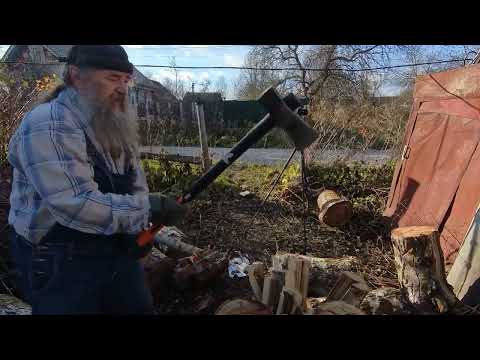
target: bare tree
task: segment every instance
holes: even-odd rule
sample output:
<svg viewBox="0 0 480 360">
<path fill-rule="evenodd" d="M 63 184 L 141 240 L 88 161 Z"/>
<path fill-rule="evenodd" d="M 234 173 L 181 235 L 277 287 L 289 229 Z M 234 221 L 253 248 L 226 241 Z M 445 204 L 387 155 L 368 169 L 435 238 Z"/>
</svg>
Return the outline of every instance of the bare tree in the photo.
<svg viewBox="0 0 480 360">
<path fill-rule="evenodd" d="M 228 85 L 226 80 L 224 76 L 222 75 L 218 77 L 215 83 L 215 91 L 220 93 L 223 99 L 226 99 L 227 94 L 228 90 Z"/>
<path fill-rule="evenodd" d="M 200 85 L 200 92 L 208 92 L 210 88 L 212 81 L 208 79 L 205 79 L 201 81 L 199 85 Z"/>
</svg>

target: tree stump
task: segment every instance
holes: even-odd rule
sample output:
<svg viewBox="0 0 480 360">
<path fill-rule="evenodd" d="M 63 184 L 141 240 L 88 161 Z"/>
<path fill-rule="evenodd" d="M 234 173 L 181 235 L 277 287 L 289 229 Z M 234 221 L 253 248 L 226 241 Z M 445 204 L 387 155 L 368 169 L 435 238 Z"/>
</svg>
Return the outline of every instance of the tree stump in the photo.
<svg viewBox="0 0 480 360">
<path fill-rule="evenodd" d="M 329 226 L 334 227 L 341 226 L 345 224 L 349 221 L 353 214 L 352 205 L 350 201 L 346 199 L 341 197 L 335 192 L 331 190 L 326 190 L 319 194 L 317 199 L 317 203 L 319 211 L 319 220 L 323 223 Z"/>
<path fill-rule="evenodd" d="M 396 270 L 401 289 L 409 303 L 420 313 L 432 313 L 445 312 L 450 308 L 454 306 L 458 301 L 449 285 L 447 284 L 445 275 L 444 262 L 439 242 L 439 233 L 435 228 L 428 226 L 413 226 L 394 229 L 391 234 L 393 244 Z"/>
</svg>

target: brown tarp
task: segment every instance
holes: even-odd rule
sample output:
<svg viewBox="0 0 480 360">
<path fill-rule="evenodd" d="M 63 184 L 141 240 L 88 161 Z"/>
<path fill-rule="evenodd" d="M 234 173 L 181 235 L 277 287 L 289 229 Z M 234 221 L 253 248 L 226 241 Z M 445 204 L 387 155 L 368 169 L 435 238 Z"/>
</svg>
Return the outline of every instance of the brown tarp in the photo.
<svg viewBox="0 0 480 360">
<path fill-rule="evenodd" d="M 436 227 L 441 232 L 441 246 L 447 263 L 453 263 L 480 201 L 480 65 L 470 65 L 459 69 L 423 75 L 416 78 L 413 105 L 406 129 L 403 142 L 403 154 L 396 167 L 384 215 L 391 218 L 394 226 L 430 225 Z"/>
</svg>

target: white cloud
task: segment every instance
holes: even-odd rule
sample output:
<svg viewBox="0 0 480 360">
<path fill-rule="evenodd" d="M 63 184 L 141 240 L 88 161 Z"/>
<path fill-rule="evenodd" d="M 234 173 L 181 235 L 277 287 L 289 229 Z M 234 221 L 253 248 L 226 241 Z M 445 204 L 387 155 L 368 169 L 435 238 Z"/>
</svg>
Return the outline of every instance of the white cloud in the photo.
<svg viewBox="0 0 480 360">
<path fill-rule="evenodd" d="M 243 58 L 239 56 L 235 56 L 226 54 L 223 56 L 224 60 L 225 66 L 228 66 L 239 67 L 243 65 Z"/>
</svg>

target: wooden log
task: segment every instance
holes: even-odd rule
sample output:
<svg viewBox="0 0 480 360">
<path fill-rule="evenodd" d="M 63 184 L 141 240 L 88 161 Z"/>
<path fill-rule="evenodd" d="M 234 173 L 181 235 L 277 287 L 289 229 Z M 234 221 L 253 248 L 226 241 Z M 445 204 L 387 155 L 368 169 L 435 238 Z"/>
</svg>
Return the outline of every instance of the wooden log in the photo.
<svg viewBox="0 0 480 360">
<path fill-rule="evenodd" d="M 368 314 L 375 315 L 392 315 L 411 314 L 410 306 L 405 298 L 402 294 L 402 290 L 388 287 L 371 290 L 363 299 L 359 308 Z"/>
<path fill-rule="evenodd" d="M 241 299 L 232 299 L 234 300 L 229 300 L 220 305 L 214 315 L 273 315 L 270 309 L 262 303 L 258 302 Z"/>
<path fill-rule="evenodd" d="M 161 302 L 166 299 L 172 288 L 172 277 L 175 266 L 175 260 L 166 256 L 157 249 L 153 248 L 151 253 L 145 258 L 141 260 L 143 266 L 146 274 L 147 283 L 156 302 Z"/>
<path fill-rule="evenodd" d="M 332 227 L 335 227 L 345 225 L 349 221 L 353 214 L 353 210 L 351 202 L 347 199 L 339 196 L 337 193 L 331 190 L 326 190 L 319 194 L 317 199 L 317 203 L 319 211 L 319 219 L 322 223 Z"/>
<path fill-rule="evenodd" d="M 265 276 L 264 283 L 262 294 L 262 303 L 269 307 L 273 312 L 278 306 L 279 301 L 282 290 L 285 283 L 285 273 L 281 271 L 273 271 Z"/>
<path fill-rule="evenodd" d="M 31 306 L 16 297 L 4 294 L 0 294 L 0 315 L 31 315 Z"/>
<path fill-rule="evenodd" d="M 411 226 L 394 229 L 391 234 L 394 249 L 395 263 L 398 279 L 402 290 L 405 294 L 408 300 L 417 311 L 424 313 L 446 312 L 450 308 L 454 307 L 458 301 L 451 288 L 447 283 L 444 267 L 444 261 L 439 242 L 439 233 L 434 227 L 426 226 Z"/>
<path fill-rule="evenodd" d="M 299 256 L 309 260 L 310 263 L 308 289 L 307 296 L 316 297 L 322 297 L 327 296 L 329 290 L 335 283 L 339 275 L 343 271 L 356 271 L 360 264 L 360 260 L 356 257 L 350 256 L 339 258 L 322 258 L 279 252 L 272 257 L 272 269 L 287 270 L 287 261 L 290 256 Z"/>
<path fill-rule="evenodd" d="M 287 263 L 287 271 L 285 277 L 285 287 L 288 288 L 293 289 L 298 291 L 302 298 L 301 302 L 303 310 L 305 307 L 305 301 L 307 297 L 310 266 L 310 261 L 308 258 L 300 256 L 289 256 Z"/>
<path fill-rule="evenodd" d="M 304 299 L 301 293 L 297 289 L 289 288 L 284 286 L 282 290 L 276 312 L 277 315 L 286 314 L 290 315 L 297 314 L 301 314 L 305 311 L 304 306 Z"/>
<path fill-rule="evenodd" d="M 248 272 L 249 282 L 251 286 L 257 301 L 262 301 L 262 290 L 264 282 L 266 267 L 262 262 L 253 262 L 248 268 Z"/>
<path fill-rule="evenodd" d="M 229 253 L 226 253 L 214 251 L 207 251 L 198 256 L 194 256 L 184 259 L 180 259 L 174 269 L 173 278 L 176 286 L 179 290 L 194 289 L 204 289 L 224 276 L 228 265 Z"/>
<path fill-rule="evenodd" d="M 360 306 L 361 302 L 366 295 L 371 289 L 366 282 L 363 277 L 359 274 L 354 273 L 350 272 L 342 272 L 334 287 L 331 290 L 327 297 L 327 301 L 332 301 L 341 300 L 350 304 L 357 307 Z"/>
<path fill-rule="evenodd" d="M 204 250 L 189 244 L 184 241 L 188 238 L 184 233 L 174 226 L 164 226 L 155 236 L 155 243 L 163 249 L 167 255 L 176 258 L 184 256 L 189 256 L 200 253 Z"/>
</svg>

